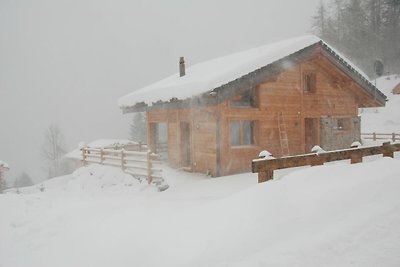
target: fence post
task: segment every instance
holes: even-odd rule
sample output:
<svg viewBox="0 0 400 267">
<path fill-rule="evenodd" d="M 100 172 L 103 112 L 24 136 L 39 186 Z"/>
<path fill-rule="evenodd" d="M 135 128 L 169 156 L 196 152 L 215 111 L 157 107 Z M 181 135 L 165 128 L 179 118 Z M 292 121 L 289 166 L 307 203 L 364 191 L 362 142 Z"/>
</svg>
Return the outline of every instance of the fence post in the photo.
<svg viewBox="0 0 400 267">
<path fill-rule="evenodd" d="M 82 166 L 85 166 L 86 164 L 86 147 L 83 147 L 82 150 Z"/>
<path fill-rule="evenodd" d="M 142 143 L 143 142 L 139 141 L 139 150 L 141 153 L 142 149 Z"/>
<path fill-rule="evenodd" d="M 151 168 L 152 170 L 151 155 L 151 151 L 148 151 L 147 154 L 147 177 L 148 183 L 149 185 L 152 181 L 152 172 Z"/>
<path fill-rule="evenodd" d="M 383 152 L 383 157 L 389 157 L 393 158 L 394 157 L 394 153 L 391 147 L 390 142 L 385 142 L 385 144 L 384 142 L 382 146 Z"/>
<path fill-rule="evenodd" d="M 121 166 L 122 170 L 125 170 L 125 166 L 123 165 L 125 165 L 124 154 L 124 149 L 121 149 Z"/>
<path fill-rule="evenodd" d="M 373 132 L 373 141 L 376 141 L 376 134 L 377 133 Z"/>
<path fill-rule="evenodd" d="M 351 159 L 350 157 L 351 163 L 351 164 L 360 163 L 361 163 L 363 159 L 361 153 L 358 151 L 353 151 L 351 154 Z"/>
<path fill-rule="evenodd" d="M 104 158 L 104 152 L 102 147 L 100 150 L 100 163 L 103 164 Z"/>
<path fill-rule="evenodd" d="M 392 133 L 392 141 L 395 142 L 396 140 L 396 134 L 394 133 Z"/>
<path fill-rule="evenodd" d="M 265 170 L 267 171 L 262 171 L 258 172 L 258 183 L 262 183 L 267 181 L 273 179 L 273 170 Z"/>
</svg>

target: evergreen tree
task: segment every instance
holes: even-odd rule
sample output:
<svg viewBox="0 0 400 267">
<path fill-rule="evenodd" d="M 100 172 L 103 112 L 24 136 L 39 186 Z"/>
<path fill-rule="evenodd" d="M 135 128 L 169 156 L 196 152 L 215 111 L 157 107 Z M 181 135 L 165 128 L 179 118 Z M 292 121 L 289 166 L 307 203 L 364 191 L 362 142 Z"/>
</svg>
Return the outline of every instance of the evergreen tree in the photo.
<svg viewBox="0 0 400 267">
<path fill-rule="evenodd" d="M 18 188 L 20 187 L 24 187 L 33 185 L 33 183 L 29 175 L 25 172 L 22 173 L 22 174 L 18 176 L 14 183 L 14 187 Z"/>
<path fill-rule="evenodd" d="M 0 160 L 0 193 L 4 192 L 3 191 L 7 186 L 5 178 L 5 172 L 9 169 L 8 164 Z"/>
<path fill-rule="evenodd" d="M 139 112 L 138 112 L 134 114 L 131 125 L 130 126 L 130 139 L 133 141 L 138 142 L 147 143 L 147 126 L 145 113 Z"/>
<path fill-rule="evenodd" d="M 326 32 L 326 23 L 327 19 L 326 16 L 326 12 L 327 12 L 324 4 L 322 0 L 321 0 L 317 9 L 317 11 L 315 16 L 313 16 L 313 21 L 312 26 L 315 33 L 319 36 L 324 39 Z"/>
<path fill-rule="evenodd" d="M 0 192 L 1 194 L 6 187 L 6 184 L 4 172 L 0 169 Z"/>
<path fill-rule="evenodd" d="M 313 18 L 313 29 L 314 33 L 330 44 L 354 62 L 365 72 L 372 77 L 373 73 L 373 62 L 377 59 L 382 59 L 386 70 L 392 73 L 400 73 L 400 0 L 331 0 L 327 9 L 322 1 L 316 10 L 316 14 Z"/>
</svg>

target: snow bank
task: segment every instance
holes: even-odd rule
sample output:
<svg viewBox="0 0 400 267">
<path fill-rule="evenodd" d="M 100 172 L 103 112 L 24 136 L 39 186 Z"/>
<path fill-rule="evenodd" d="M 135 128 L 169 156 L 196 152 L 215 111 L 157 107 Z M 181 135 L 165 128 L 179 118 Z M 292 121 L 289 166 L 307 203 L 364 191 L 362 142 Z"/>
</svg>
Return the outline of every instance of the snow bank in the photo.
<svg viewBox="0 0 400 267">
<path fill-rule="evenodd" d="M 211 178 L 169 170 L 167 179 L 172 188 L 162 193 L 141 190 L 138 184 L 127 185 L 122 173 L 97 167 L 80 169 L 71 177 L 62 177 L 46 185 L 45 192 L 0 195 L 0 237 L 0 266 L 180 266 L 379 266 L 400 266 L 400 230 L 398 226 L 400 222 L 400 199 L 398 195 L 400 166 L 399 159 L 381 158 L 375 161 L 361 164 L 337 164 L 297 170 L 281 178 L 262 184 L 257 184 L 255 174 L 244 174 L 220 178 Z"/>
</svg>

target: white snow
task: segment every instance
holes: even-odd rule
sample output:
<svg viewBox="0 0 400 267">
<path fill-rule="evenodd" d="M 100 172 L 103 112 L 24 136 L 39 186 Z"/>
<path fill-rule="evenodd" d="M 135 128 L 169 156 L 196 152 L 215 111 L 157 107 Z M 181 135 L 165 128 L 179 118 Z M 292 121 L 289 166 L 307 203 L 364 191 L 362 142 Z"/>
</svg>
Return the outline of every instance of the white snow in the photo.
<svg viewBox="0 0 400 267">
<path fill-rule="evenodd" d="M 378 108 L 366 108 L 360 109 L 360 114 L 362 118 L 362 129 L 361 129 L 363 133 L 370 133 L 374 132 L 381 133 L 400 133 L 400 95 L 396 95 L 391 93 L 392 89 L 400 82 L 400 75 L 391 75 L 389 76 L 379 78 L 376 82 L 377 88 L 385 94 L 388 98 L 388 102 L 386 103 L 386 107 Z"/>
<path fill-rule="evenodd" d="M 400 266 L 400 211 L 400 199 L 398 194 L 400 166 L 399 159 L 379 158 L 371 162 L 351 165 L 342 163 L 296 170 L 284 176 L 279 175 L 272 181 L 257 185 L 257 175 L 249 173 L 219 178 L 209 178 L 202 175 L 176 171 L 166 168 L 165 175 L 171 188 L 162 193 L 156 192 L 155 188 L 140 183 L 116 168 L 94 165 L 78 169 L 74 174 L 49 180 L 43 184 L 44 191 L 40 193 L 40 185 L 20 189 L 20 195 L 11 191 L 0 196 L 0 266 L 41 266 L 222 266 Z"/>
<path fill-rule="evenodd" d="M 121 108 L 135 105 L 137 103 L 144 102 L 150 106 L 154 102 L 159 100 L 164 101 L 168 101 L 173 98 L 184 99 L 204 93 L 208 92 L 218 87 L 243 76 L 253 71 L 283 58 L 318 42 L 323 41 L 319 38 L 311 35 L 307 35 L 278 42 L 230 55 L 218 58 L 194 65 L 186 69 L 186 75 L 180 78 L 178 73 L 167 78 L 143 88 L 135 91 L 119 99 L 118 103 Z M 351 62 L 341 55 L 331 47 L 329 47 L 349 63 Z M 363 77 L 368 77 L 357 68 L 353 66 Z"/>
</svg>

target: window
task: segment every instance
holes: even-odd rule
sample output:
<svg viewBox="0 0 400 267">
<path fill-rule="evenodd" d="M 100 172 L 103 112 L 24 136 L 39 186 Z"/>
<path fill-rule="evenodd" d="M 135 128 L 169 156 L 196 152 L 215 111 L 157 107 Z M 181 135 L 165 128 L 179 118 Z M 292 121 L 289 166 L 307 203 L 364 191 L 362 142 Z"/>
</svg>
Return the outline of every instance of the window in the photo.
<svg viewBox="0 0 400 267">
<path fill-rule="evenodd" d="M 315 93 L 316 89 L 316 74 L 314 73 L 306 73 L 305 75 L 304 73 L 303 83 L 303 87 L 304 91 L 311 93 Z"/>
<path fill-rule="evenodd" d="M 337 118 L 336 121 L 335 129 L 340 130 L 349 130 L 351 128 L 350 124 L 351 124 L 350 120 L 346 118 Z"/>
<path fill-rule="evenodd" d="M 244 93 L 240 95 L 236 96 L 232 99 L 231 98 L 230 105 L 233 107 L 240 107 L 238 108 L 245 107 L 256 107 L 257 105 L 257 103 L 255 95 L 255 89 L 250 89 L 252 90 L 248 90 Z"/>
<path fill-rule="evenodd" d="M 255 122 L 253 121 L 231 121 L 230 126 L 230 142 L 231 146 L 244 146 L 253 145 L 255 144 L 254 131 Z"/>
</svg>

